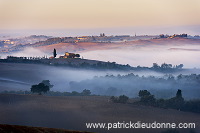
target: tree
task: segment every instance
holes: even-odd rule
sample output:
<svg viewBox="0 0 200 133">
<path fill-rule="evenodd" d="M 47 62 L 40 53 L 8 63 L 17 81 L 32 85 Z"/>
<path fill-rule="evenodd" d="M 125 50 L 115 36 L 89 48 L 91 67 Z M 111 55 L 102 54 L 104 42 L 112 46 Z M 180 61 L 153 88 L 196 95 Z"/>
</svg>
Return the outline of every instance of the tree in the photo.
<svg viewBox="0 0 200 133">
<path fill-rule="evenodd" d="M 165 63 L 161 64 L 161 68 L 164 69 L 168 69 L 172 68 L 172 64 L 168 64 Z"/>
<path fill-rule="evenodd" d="M 152 68 L 157 69 L 161 67 L 157 64 L 157 63 L 153 63 L 153 64 Z"/>
<path fill-rule="evenodd" d="M 169 75 L 167 80 L 170 81 L 174 81 L 175 79 L 176 78 L 172 75 Z"/>
<path fill-rule="evenodd" d="M 72 91 L 71 95 L 72 93 L 72 96 L 77 96 L 81 94 L 76 91 Z"/>
<path fill-rule="evenodd" d="M 139 97 L 141 97 L 140 102 L 145 103 L 143 104 L 154 105 L 156 100 L 156 98 L 155 100 L 154 95 L 150 95 L 152 94 L 148 91 L 146 90 L 140 90 L 139 93 Z"/>
<path fill-rule="evenodd" d="M 176 98 L 182 98 L 182 92 L 179 88 L 176 94 Z"/>
<path fill-rule="evenodd" d="M 177 76 L 178 81 L 179 80 L 183 79 L 183 75 L 181 74 Z"/>
<path fill-rule="evenodd" d="M 87 96 L 89 96 L 91 93 L 91 91 L 86 89 L 85 88 L 82 92 L 82 95 Z"/>
<path fill-rule="evenodd" d="M 80 58 L 80 54 L 75 54 L 75 57 Z"/>
<path fill-rule="evenodd" d="M 178 69 L 182 69 L 184 65 L 183 64 L 181 64 L 175 67 Z"/>
<path fill-rule="evenodd" d="M 117 103 L 118 102 L 118 98 L 114 96 L 113 95 L 110 99 L 112 102 Z"/>
<path fill-rule="evenodd" d="M 42 83 L 46 85 L 50 87 L 48 88 L 51 88 L 55 85 L 51 85 L 49 80 L 44 80 L 40 83 Z"/>
<path fill-rule="evenodd" d="M 151 95 L 149 91 L 145 90 L 140 90 L 139 93 L 139 97 L 142 97 Z"/>
<path fill-rule="evenodd" d="M 178 90 L 175 97 L 171 98 L 172 99 L 167 100 L 167 106 L 175 109 L 181 110 L 183 107 L 185 102 L 183 97 L 182 96 L 182 91 L 180 90 Z"/>
<path fill-rule="evenodd" d="M 127 103 L 127 102 L 129 99 L 130 98 L 124 95 L 120 95 L 122 96 L 119 96 L 118 101 L 120 103 Z"/>
<path fill-rule="evenodd" d="M 124 95 L 120 95 L 122 96 L 116 97 L 113 96 L 109 99 L 115 103 L 127 103 L 127 102 L 129 99 L 130 98 Z"/>
<path fill-rule="evenodd" d="M 56 49 L 54 47 L 53 56 L 55 58 L 57 56 Z"/>
<path fill-rule="evenodd" d="M 43 93 L 41 92 L 45 93 L 50 90 L 49 87 L 50 86 L 48 86 L 43 83 L 39 83 L 38 85 L 32 85 L 31 90 L 32 93 L 38 93 L 40 95 Z"/>
</svg>

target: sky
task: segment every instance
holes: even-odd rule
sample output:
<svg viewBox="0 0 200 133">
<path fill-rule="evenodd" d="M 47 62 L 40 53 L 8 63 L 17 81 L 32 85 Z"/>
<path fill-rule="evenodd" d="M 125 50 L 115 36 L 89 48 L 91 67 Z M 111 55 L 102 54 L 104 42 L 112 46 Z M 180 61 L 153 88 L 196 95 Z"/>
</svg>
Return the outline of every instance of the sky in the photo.
<svg viewBox="0 0 200 133">
<path fill-rule="evenodd" d="M 200 30 L 193 27 L 197 26 L 199 29 L 200 23 L 200 0 L 0 0 L 0 30 L 44 30 L 67 29 L 85 30 L 87 29 L 91 30 L 92 29 L 119 29 L 126 31 L 129 33 L 128 29 L 134 29 L 138 32 L 138 28 L 143 28 L 142 30 L 150 28 L 153 34 L 154 29 L 165 29 L 167 33 L 168 26 L 173 29 L 177 27 L 177 31 L 184 32 L 184 28 L 190 26 L 189 30 L 193 29 L 194 30 Z"/>
</svg>

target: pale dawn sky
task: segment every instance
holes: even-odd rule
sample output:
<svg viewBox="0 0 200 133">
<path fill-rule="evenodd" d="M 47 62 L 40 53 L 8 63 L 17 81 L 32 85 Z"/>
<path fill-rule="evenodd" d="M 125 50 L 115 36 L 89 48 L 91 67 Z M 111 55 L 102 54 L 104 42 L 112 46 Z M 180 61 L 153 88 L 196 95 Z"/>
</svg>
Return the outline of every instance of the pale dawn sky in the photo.
<svg viewBox="0 0 200 133">
<path fill-rule="evenodd" d="M 0 0 L 0 29 L 47 29 L 78 28 L 110 28 L 120 27 L 152 26 L 165 26 L 200 25 L 200 0 Z"/>
</svg>

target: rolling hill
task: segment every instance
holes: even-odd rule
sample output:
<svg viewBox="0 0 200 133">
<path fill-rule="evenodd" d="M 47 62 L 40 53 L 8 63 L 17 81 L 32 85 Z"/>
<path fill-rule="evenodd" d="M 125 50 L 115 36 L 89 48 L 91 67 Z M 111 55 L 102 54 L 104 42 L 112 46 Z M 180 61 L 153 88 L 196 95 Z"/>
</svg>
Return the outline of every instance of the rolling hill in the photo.
<svg viewBox="0 0 200 133">
<path fill-rule="evenodd" d="M 135 132 L 140 133 L 159 133 L 168 129 L 121 129 L 109 129 L 111 130 L 96 128 L 86 128 L 86 123 L 97 122 L 107 123 L 128 122 L 132 121 L 133 122 L 141 121 L 142 122 L 167 122 L 182 123 L 191 122 L 196 124 L 196 128 L 194 130 L 199 133 L 200 129 L 200 119 L 199 114 L 184 112 L 176 110 L 170 109 L 164 109 L 138 105 L 126 104 L 114 103 L 109 100 L 109 97 L 99 96 L 76 96 L 56 97 L 50 96 L 28 95 L 2 94 L 0 94 L 0 113 L 1 115 L 0 124 L 23 125 L 40 127 L 59 128 L 71 130 L 86 131 L 96 132 L 101 133 L 109 132 L 110 133 L 123 133 L 121 132 L 131 133 Z M 190 133 L 191 129 L 178 129 L 180 133 Z"/>
</svg>

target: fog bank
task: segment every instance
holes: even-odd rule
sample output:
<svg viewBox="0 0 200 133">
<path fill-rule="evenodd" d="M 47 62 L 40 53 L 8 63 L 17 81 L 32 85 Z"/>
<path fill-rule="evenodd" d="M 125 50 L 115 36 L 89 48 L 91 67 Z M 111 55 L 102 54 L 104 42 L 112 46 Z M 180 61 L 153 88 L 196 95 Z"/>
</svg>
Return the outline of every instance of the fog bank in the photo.
<svg viewBox="0 0 200 133">
<path fill-rule="evenodd" d="M 162 64 L 163 62 L 168 63 L 176 65 L 180 64 L 184 64 L 185 69 L 186 68 L 200 68 L 200 64 L 199 60 L 200 54 L 200 46 L 198 45 L 177 45 L 173 46 L 173 44 L 171 45 L 164 45 L 160 46 L 148 45 L 142 45 L 122 46 L 115 49 L 101 50 L 82 52 L 81 54 L 84 58 L 105 61 L 116 62 L 120 64 L 128 64 L 132 66 L 146 66 L 150 67 L 154 63 Z"/>
</svg>

